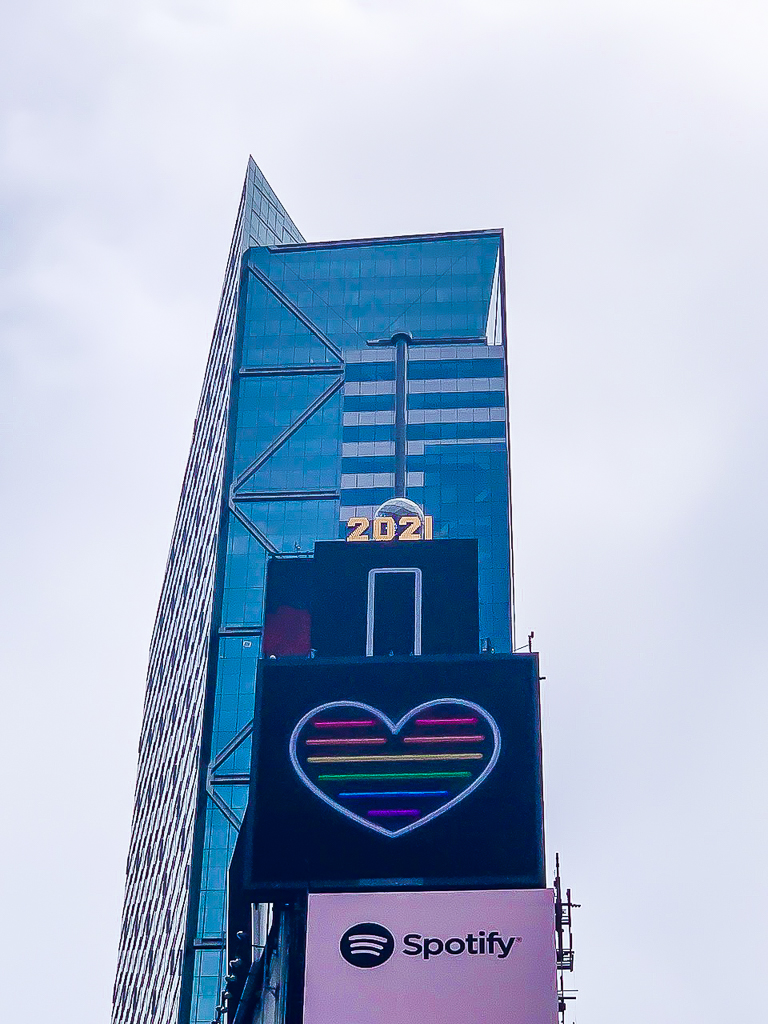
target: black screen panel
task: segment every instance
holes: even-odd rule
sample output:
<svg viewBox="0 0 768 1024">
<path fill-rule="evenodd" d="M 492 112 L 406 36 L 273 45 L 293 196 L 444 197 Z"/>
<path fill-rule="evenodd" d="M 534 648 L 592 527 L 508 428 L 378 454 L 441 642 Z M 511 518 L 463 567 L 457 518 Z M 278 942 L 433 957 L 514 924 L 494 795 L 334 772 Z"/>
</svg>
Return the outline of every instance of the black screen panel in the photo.
<svg viewBox="0 0 768 1024">
<path fill-rule="evenodd" d="M 323 657 L 358 657 L 366 654 L 369 575 L 372 569 L 388 567 L 419 569 L 422 582 L 422 617 L 421 650 L 424 655 L 477 654 L 479 643 L 478 559 L 476 539 L 420 542 L 360 543 L 337 541 L 315 543 L 314 594 L 312 605 L 312 647 Z M 388 605 L 402 625 L 411 613 L 404 605 L 395 611 L 395 590 L 400 586 L 407 605 L 409 589 L 393 582 Z M 376 629 L 388 629 L 382 618 Z M 403 629 L 393 621 L 391 630 Z M 387 651 L 395 647 L 386 648 L 383 639 L 380 649 Z M 377 594 L 382 578 L 377 577 Z"/>
<path fill-rule="evenodd" d="M 261 662 L 259 681 L 260 704 L 255 733 L 245 857 L 248 888 L 257 892 L 280 888 L 323 888 L 411 884 L 437 887 L 472 884 L 526 887 L 544 885 L 538 674 L 536 655 L 452 658 L 382 658 Z"/>
</svg>

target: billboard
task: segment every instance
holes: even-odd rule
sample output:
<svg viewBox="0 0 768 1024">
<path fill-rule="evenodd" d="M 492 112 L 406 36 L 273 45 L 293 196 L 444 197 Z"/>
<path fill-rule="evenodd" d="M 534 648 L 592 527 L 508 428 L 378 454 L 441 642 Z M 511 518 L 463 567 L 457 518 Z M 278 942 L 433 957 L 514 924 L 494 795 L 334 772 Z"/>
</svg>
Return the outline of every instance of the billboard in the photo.
<svg viewBox="0 0 768 1024">
<path fill-rule="evenodd" d="M 269 659 L 260 663 L 249 804 L 244 830 L 244 887 L 254 893 L 279 889 L 380 888 L 393 885 L 429 888 L 484 885 L 512 888 L 544 886 L 544 871 L 538 665 L 535 655 L 475 656 L 447 658 Z"/>
<path fill-rule="evenodd" d="M 314 572 L 312 614 L 312 647 L 323 657 L 361 656 L 366 654 L 368 628 L 372 625 L 371 614 L 375 605 L 375 629 L 369 639 L 374 642 L 368 653 L 378 655 L 421 653 L 425 655 L 474 654 L 479 649 L 478 541 L 470 539 L 445 540 L 418 543 L 349 543 L 342 541 L 316 542 L 314 550 Z M 419 650 L 414 650 L 414 574 L 418 577 Z M 410 624 L 400 619 L 410 617 Z"/>
<path fill-rule="evenodd" d="M 416 1019 L 452 1024 L 557 1024 L 554 900 L 552 889 L 436 892 L 309 894 L 308 906 L 303 1024 L 412 1024 Z"/>
</svg>

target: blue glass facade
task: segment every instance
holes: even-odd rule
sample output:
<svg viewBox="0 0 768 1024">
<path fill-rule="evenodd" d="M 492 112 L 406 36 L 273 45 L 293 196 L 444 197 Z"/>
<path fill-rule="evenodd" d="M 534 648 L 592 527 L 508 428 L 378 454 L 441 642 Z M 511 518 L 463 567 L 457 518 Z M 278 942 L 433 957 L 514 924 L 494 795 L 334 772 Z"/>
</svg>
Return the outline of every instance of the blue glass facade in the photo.
<svg viewBox="0 0 768 1024">
<path fill-rule="evenodd" d="M 350 516 L 368 515 L 395 492 L 395 349 L 368 343 L 409 331 L 407 406 L 407 493 L 433 517 L 435 537 L 479 539 L 480 634 L 498 653 L 512 650 L 508 438 L 502 235 L 496 231 L 316 244 L 305 244 L 253 164 L 241 211 L 198 419 L 216 421 L 207 434 L 197 425 L 152 648 L 113 1023 L 206 1024 L 215 1018 L 226 971 L 224 944 L 227 870 L 245 808 L 256 666 L 260 651 L 266 566 L 270 554 L 310 552 L 315 541 L 344 537 Z M 190 605 L 190 580 L 202 596 Z"/>
<path fill-rule="evenodd" d="M 259 276 L 246 272 L 235 448 L 235 474 L 247 472 L 248 460 L 315 401 L 323 403 L 286 444 L 240 485 L 233 506 L 281 551 L 310 547 L 313 539 L 343 535 L 343 523 L 353 514 L 368 515 L 394 492 L 394 366 L 393 348 L 369 346 L 368 342 L 407 329 L 413 336 L 408 365 L 408 495 L 434 516 L 437 537 L 478 537 L 481 547 L 481 636 L 490 637 L 497 651 L 509 651 L 510 595 L 506 370 L 498 284 L 501 238 L 498 232 L 253 250 L 246 257 Z M 244 485 L 252 492 L 323 491 L 325 499 L 280 504 L 276 499 L 243 502 Z M 285 377 L 251 376 L 271 365 L 282 365 Z M 291 310 L 300 310 L 306 320 L 302 324 Z"/>
<path fill-rule="evenodd" d="M 195 831 L 209 798 L 199 780 L 206 777 L 210 743 L 227 734 L 230 713 L 224 685 L 215 697 L 217 728 L 209 740 L 203 729 L 210 701 L 211 660 L 219 651 L 213 642 L 214 600 L 229 418 L 230 396 L 242 254 L 251 246 L 302 241 L 302 237 L 254 162 L 250 159 L 242 193 L 173 532 L 172 542 L 151 642 L 130 844 L 126 868 L 125 896 L 113 998 L 112 1024 L 173 1024 L 189 1016 L 189 998 L 182 981 L 195 969 L 208 987 L 217 987 L 223 954 L 221 938 L 198 948 L 191 911 L 196 907 L 197 861 L 193 858 Z M 238 661 L 249 649 L 238 645 Z M 235 805 L 239 789 L 227 794 Z"/>
</svg>

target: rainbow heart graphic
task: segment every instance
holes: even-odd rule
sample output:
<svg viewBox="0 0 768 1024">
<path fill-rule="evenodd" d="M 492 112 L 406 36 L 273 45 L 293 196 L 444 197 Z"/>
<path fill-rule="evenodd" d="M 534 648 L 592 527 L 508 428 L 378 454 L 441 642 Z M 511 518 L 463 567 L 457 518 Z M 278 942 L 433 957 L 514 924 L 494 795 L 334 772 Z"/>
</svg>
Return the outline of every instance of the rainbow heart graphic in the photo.
<svg viewBox="0 0 768 1024">
<path fill-rule="evenodd" d="M 313 793 L 339 813 L 380 834 L 393 838 L 409 833 L 455 807 L 481 785 L 493 769 L 499 757 L 501 742 L 499 728 L 491 715 L 476 703 L 456 698 L 440 698 L 416 706 L 396 723 L 373 706 L 353 701 L 338 701 L 322 704 L 303 716 L 294 728 L 289 745 L 290 759 L 299 778 Z"/>
</svg>

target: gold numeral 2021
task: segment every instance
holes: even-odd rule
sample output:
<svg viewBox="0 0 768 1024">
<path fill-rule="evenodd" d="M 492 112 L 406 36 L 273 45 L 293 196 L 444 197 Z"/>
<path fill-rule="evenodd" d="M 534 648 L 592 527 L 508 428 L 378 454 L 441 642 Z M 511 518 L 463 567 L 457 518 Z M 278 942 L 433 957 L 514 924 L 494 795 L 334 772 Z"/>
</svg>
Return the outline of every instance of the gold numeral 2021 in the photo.
<svg viewBox="0 0 768 1024">
<path fill-rule="evenodd" d="M 351 533 L 345 538 L 349 541 L 391 541 L 396 539 L 400 541 L 433 540 L 433 519 L 431 515 L 425 515 L 423 523 L 418 516 L 406 515 L 396 519 L 391 516 L 379 516 L 374 518 L 372 522 L 366 517 L 360 516 L 351 517 L 347 522 L 347 526 Z"/>
</svg>

